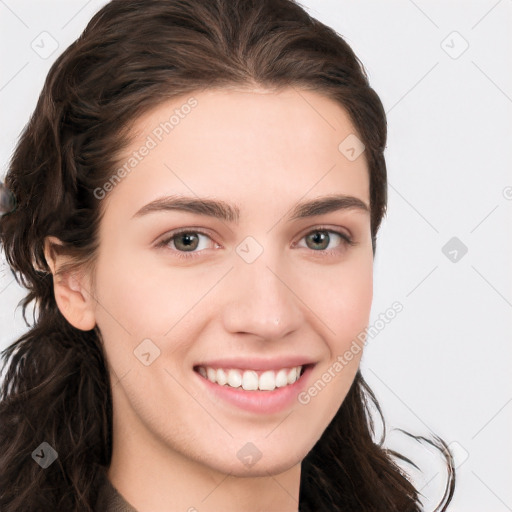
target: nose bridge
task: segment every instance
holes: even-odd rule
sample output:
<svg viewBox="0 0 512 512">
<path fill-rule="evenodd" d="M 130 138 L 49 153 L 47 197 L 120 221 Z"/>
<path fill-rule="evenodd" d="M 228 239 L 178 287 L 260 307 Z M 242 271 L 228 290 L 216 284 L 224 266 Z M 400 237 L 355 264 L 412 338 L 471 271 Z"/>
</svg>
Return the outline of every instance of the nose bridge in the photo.
<svg viewBox="0 0 512 512">
<path fill-rule="evenodd" d="M 288 272 L 284 271 L 284 261 L 281 255 L 265 250 L 257 259 L 249 263 L 241 257 L 236 262 L 232 277 L 234 285 L 230 287 L 223 315 L 225 328 L 229 331 L 250 333 L 265 338 L 280 338 L 297 328 L 301 319 L 301 312 L 298 300 L 287 281 Z"/>
</svg>

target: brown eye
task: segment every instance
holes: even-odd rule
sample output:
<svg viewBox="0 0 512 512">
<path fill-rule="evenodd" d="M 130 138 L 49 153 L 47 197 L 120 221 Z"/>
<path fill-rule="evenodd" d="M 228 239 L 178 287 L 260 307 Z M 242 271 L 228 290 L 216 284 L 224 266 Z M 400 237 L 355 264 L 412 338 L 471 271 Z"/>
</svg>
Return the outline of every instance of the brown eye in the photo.
<svg viewBox="0 0 512 512">
<path fill-rule="evenodd" d="M 341 247 L 342 248 L 347 245 L 354 245 L 354 243 L 350 237 L 344 233 L 332 230 L 322 229 L 317 229 L 307 234 L 303 239 L 306 240 L 306 247 L 316 252 L 321 252 L 330 253 Z M 336 242 L 338 242 L 337 246 L 329 248 L 329 246 Z"/>
<path fill-rule="evenodd" d="M 317 231 L 310 234 L 306 235 L 306 239 L 308 247 L 312 249 L 316 249 L 323 250 L 327 249 L 330 242 L 330 237 L 328 231 Z"/>
<path fill-rule="evenodd" d="M 190 251 L 194 251 L 199 244 L 199 238 L 196 233 L 190 232 L 192 233 L 181 233 L 172 237 L 172 240 L 174 240 L 174 244 L 177 250 Z"/>
<path fill-rule="evenodd" d="M 205 232 L 188 228 L 169 233 L 162 241 L 157 244 L 157 248 L 162 248 L 170 251 L 176 256 L 182 258 L 194 258 L 201 255 L 200 254 L 204 249 L 215 248 L 219 247 L 212 239 L 210 235 Z"/>
</svg>

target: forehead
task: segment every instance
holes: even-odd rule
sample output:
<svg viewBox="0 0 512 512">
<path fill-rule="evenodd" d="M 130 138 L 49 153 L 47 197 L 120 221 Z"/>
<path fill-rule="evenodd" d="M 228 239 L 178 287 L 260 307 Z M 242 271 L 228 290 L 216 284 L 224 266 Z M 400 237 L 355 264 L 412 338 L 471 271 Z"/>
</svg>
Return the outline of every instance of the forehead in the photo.
<svg viewBox="0 0 512 512">
<path fill-rule="evenodd" d="M 228 200 L 232 198 L 246 204 L 250 198 L 273 199 L 281 201 L 296 200 L 303 196 L 338 192 L 353 195 L 369 203 L 369 185 L 368 172 L 364 153 L 355 159 L 348 158 L 343 150 L 345 141 L 358 136 L 346 110 L 335 101 L 318 93 L 292 88 L 276 91 L 261 89 L 230 89 L 206 90 L 181 96 L 162 103 L 136 120 L 132 126 L 132 140 L 130 146 L 120 155 L 118 167 L 125 166 L 126 175 L 111 193 L 109 200 L 116 201 L 121 196 L 130 195 L 138 205 L 167 193 L 202 196 L 207 195 Z"/>
</svg>

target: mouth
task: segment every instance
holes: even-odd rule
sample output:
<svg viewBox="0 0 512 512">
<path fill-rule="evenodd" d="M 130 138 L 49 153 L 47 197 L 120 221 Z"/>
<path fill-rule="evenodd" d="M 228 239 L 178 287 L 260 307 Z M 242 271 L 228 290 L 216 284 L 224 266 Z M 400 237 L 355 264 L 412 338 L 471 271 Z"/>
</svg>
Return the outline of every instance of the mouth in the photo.
<svg viewBox="0 0 512 512">
<path fill-rule="evenodd" d="M 212 366 L 195 366 L 194 370 L 211 383 L 235 389 L 247 391 L 273 391 L 278 388 L 284 388 L 292 385 L 300 379 L 308 367 L 314 365 L 310 364 L 307 364 L 290 367 L 286 367 L 275 370 L 254 370 L 248 369 L 244 370 L 237 368 L 216 368 Z"/>
<path fill-rule="evenodd" d="M 199 380 L 199 384 L 207 395 L 217 407 L 240 410 L 261 416 L 282 413 L 297 405 L 299 394 L 307 387 L 311 374 L 316 363 L 306 363 L 295 366 L 288 364 L 279 368 L 269 369 L 266 364 L 266 369 L 230 368 L 231 364 L 227 364 L 220 367 L 210 363 L 212 365 L 203 364 L 194 366 L 194 372 Z"/>
</svg>

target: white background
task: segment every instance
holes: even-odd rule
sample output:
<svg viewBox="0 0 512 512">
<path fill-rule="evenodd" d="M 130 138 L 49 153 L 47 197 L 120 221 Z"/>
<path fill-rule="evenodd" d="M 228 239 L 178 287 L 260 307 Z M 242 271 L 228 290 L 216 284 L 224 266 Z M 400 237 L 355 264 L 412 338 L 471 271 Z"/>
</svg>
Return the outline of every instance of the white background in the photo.
<svg viewBox="0 0 512 512">
<path fill-rule="evenodd" d="M 388 113 L 389 139 L 386 153 L 389 177 L 389 209 L 378 239 L 372 323 L 397 300 L 405 308 L 368 343 L 362 365 L 363 372 L 382 405 L 389 428 L 398 427 L 426 437 L 433 430 L 455 448 L 458 468 L 458 484 L 451 512 L 503 512 L 512 510 L 512 435 L 512 381 L 511 377 L 512 345 L 511 227 L 512 211 L 512 70 L 509 59 L 512 52 L 512 1 L 414 1 L 309 0 L 301 2 L 312 15 L 342 34 L 362 61 Z M 0 110 L 1 114 L 0 175 L 4 175 L 18 136 L 33 110 L 47 72 L 54 60 L 79 34 L 104 1 L 28 1 L 0 0 Z M 388 445 L 402 449 L 415 460 L 421 460 L 426 474 L 416 477 L 423 493 L 431 497 L 425 508 L 430 511 L 442 488 L 444 476 L 439 457 L 392 431 Z M 15 304 L 25 295 L 5 268 L 0 276 L 0 349 L 4 348 L 27 329 Z M 46 30 L 59 45 L 45 60 L 31 46 Z M 441 250 L 453 236 L 467 247 L 467 254 L 450 247 L 452 262 Z"/>
</svg>

